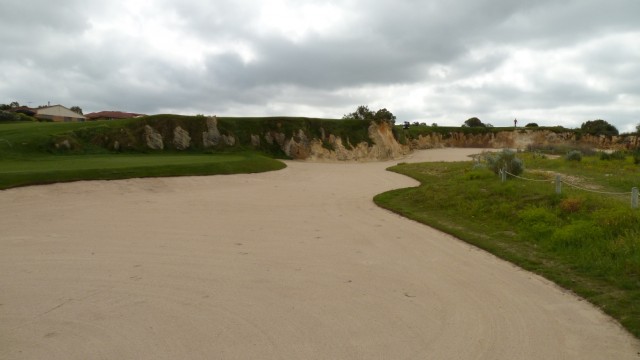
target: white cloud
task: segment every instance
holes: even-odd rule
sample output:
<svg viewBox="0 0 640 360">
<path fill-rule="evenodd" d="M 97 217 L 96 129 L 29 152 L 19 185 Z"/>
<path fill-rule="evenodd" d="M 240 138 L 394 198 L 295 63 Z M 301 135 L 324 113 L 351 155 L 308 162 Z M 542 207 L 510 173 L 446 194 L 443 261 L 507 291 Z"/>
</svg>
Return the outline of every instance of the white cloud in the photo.
<svg viewBox="0 0 640 360">
<path fill-rule="evenodd" d="M 318 36 L 320 37 L 338 34 L 341 29 L 340 25 L 346 20 L 346 15 L 344 11 L 336 5 L 329 3 L 322 3 L 278 0 L 262 1 L 259 6 L 259 11 L 255 22 L 254 31 L 259 35 L 274 33 L 291 41 L 297 43 L 304 41 L 308 36 Z"/>
</svg>

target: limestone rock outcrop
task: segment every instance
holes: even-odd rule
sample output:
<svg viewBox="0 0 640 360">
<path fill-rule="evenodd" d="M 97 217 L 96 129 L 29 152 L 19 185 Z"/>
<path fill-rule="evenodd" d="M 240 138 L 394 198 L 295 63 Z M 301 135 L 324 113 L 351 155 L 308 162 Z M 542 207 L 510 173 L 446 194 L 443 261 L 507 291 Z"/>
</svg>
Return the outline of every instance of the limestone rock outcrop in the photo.
<svg viewBox="0 0 640 360">
<path fill-rule="evenodd" d="M 301 131 L 289 141 L 289 146 L 284 150 L 287 155 L 293 158 L 316 160 L 363 161 L 388 160 L 400 158 L 410 152 L 410 147 L 402 145 L 398 143 L 393 135 L 392 128 L 388 123 L 378 123 L 372 122 L 368 128 L 368 132 L 371 143 L 363 142 L 354 145 L 340 137 L 330 134 L 322 139 L 309 139 L 305 137 Z"/>
<path fill-rule="evenodd" d="M 211 148 L 219 145 L 222 138 L 219 130 L 217 126 L 217 116 L 207 117 L 206 121 L 207 131 L 202 133 L 203 143 L 204 148 Z"/>
<path fill-rule="evenodd" d="M 185 150 L 189 148 L 191 144 L 191 138 L 188 131 L 187 131 L 183 129 L 179 126 L 178 126 L 174 129 L 173 136 L 174 134 L 173 140 L 173 144 L 177 150 Z"/>
<path fill-rule="evenodd" d="M 164 144 L 163 139 L 161 134 L 149 125 L 145 125 L 144 130 L 144 140 L 147 147 L 153 150 L 164 150 Z"/>
</svg>

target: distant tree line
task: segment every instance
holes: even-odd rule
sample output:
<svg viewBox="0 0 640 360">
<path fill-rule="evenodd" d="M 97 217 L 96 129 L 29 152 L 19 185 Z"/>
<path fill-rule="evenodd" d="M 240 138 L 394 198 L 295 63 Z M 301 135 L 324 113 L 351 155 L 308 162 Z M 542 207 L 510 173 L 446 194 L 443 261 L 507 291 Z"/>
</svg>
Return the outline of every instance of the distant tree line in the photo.
<svg viewBox="0 0 640 360">
<path fill-rule="evenodd" d="M 584 122 L 581 126 L 580 130 L 583 134 L 587 134 L 597 136 L 603 135 L 608 136 L 614 136 L 619 135 L 619 131 L 615 126 L 604 120 L 599 119 L 597 120 L 592 120 Z M 484 123 L 477 117 L 473 117 L 466 120 L 462 125 L 462 127 L 494 127 L 490 124 Z M 528 128 L 539 127 L 538 123 L 529 123 L 524 127 Z M 640 123 L 636 127 L 636 132 L 640 134 Z"/>
<path fill-rule="evenodd" d="M 9 104 L 0 104 L 0 110 L 4 111 L 14 109 L 20 107 L 20 105 L 18 102 L 14 101 Z"/>
</svg>

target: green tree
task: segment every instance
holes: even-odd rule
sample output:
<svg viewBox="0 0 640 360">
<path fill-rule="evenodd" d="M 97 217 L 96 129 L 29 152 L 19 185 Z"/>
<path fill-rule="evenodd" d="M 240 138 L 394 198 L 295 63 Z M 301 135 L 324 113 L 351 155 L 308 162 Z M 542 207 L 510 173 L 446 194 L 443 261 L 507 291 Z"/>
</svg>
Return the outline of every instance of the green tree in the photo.
<svg viewBox="0 0 640 360">
<path fill-rule="evenodd" d="M 462 126 L 465 127 L 486 127 L 486 126 L 481 120 L 476 117 L 472 117 L 472 118 L 466 120 Z"/>
<path fill-rule="evenodd" d="M 347 114 L 343 116 L 343 119 L 360 120 L 370 121 L 374 120 L 375 116 L 375 115 L 366 105 L 362 105 L 357 108 L 355 112 Z"/>
<path fill-rule="evenodd" d="M 355 112 L 344 115 L 343 119 L 370 121 L 383 122 L 389 122 L 392 126 L 395 122 L 396 118 L 390 111 L 385 108 L 380 109 L 375 112 L 371 111 L 366 105 L 358 106 Z"/>
<path fill-rule="evenodd" d="M 586 122 L 581 125 L 581 129 L 583 133 L 597 136 L 600 135 L 614 136 L 619 134 L 618 130 L 611 124 L 604 120 L 599 119 L 597 120 L 591 120 Z"/>
<path fill-rule="evenodd" d="M 77 113 L 81 115 L 83 115 L 83 110 L 78 106 L 74 106 L 70 108 L 70 110 Z"/>
<path fill-rule="evenodd" d="M 392 125 L 395 123 L 396 117 L 389 111 L 385 108 L 381 109 L 380 109 L 374 114 L 374 118 L 376 122 L 387 122 L 391 124 Z"/>
<path fill-rule="evenodd" d="M 529 123 L 524 127 L 538 127 L 540 126 L 536 123 Z"/>
<path fill-rule="evenodd" d="M 640 125 L 639 123 L 636 127 L 636 132 L 640 134 Z"/>
<path fill-rule="evenodd" d="M 0 104 L 0 110 L 9 110 L 20 107 L 20 104 L 16 101 L 14 101 L 9 104 Z"/>
</svg>

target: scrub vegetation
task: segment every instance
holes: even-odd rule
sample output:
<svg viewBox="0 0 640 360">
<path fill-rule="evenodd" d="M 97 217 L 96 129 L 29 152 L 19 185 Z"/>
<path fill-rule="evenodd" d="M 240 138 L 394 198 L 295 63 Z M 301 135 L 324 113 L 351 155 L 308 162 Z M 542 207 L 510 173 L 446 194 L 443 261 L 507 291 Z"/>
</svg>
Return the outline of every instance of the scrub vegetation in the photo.
<svg viewBox="0 0 640 360">
<path fill-rule="evenodd" d="M 564 157 L 550 158 L 539 153 L 519 153 L 517 157 L 523 160 L 525 167 L 522 177 L 541 181 L 531 181 L 510 177 L 504 182 L 479 158 L 474 162 L 405 164 L 394 166 L 390 170 L 413 177 L 422 183 L 419 187 L 395 190 L 376 196 L 375 202 L 383 207 L 451 234 L 531 271 L 538 273 L 585 298 L 615 318 L 635 336 L 640 337 L 640 210 L 630 208 L 631 194 L 615 195 L 602 193 L 628 193 L 634 187 L 640 186 L 640 169 L 631 155 L 603 160 L 598 155 L 584 156 L 580 162 L 568 160 Z M 563 186 L 561 194 L 556 193 L 554 183 L 555 174 L 560 174 L 565 181 L 591 191 L 578 189 L 567 185 Z"/>
</svg>

